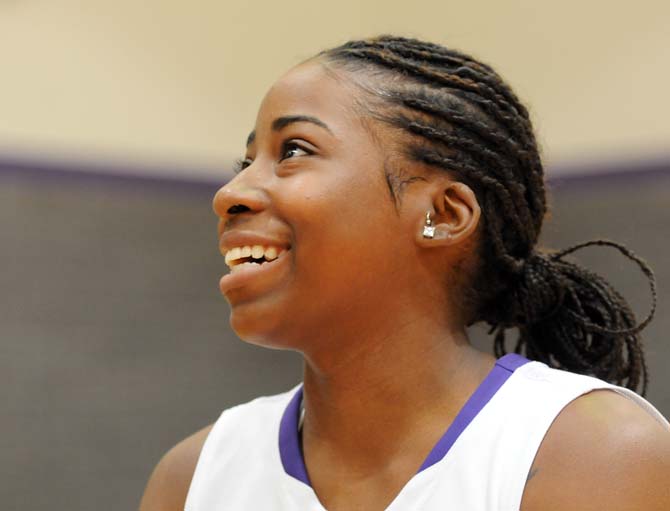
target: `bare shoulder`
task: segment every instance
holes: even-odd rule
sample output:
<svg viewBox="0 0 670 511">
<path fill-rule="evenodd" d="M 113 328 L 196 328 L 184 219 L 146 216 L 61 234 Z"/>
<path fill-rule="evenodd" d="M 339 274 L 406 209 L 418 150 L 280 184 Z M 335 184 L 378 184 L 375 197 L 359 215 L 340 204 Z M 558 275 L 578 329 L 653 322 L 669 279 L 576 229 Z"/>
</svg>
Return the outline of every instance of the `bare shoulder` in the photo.
<svg viewBox="0 0 670 511">
<path fill-rule="evenodd" d="M 636 403 L 620 394 L 607 390 L 598 390 L 577 398 L 561 412 L 547 433 L 540 447 L 530 472 L 521 507 L 522 511 L 608 510 L 612 511 L 642 509 L 650 511 L 670 510 L 670 431 Z"/>
<path fill-rule="evenodd" d="M 205 441 L 214 424 L 202 429 L 183 440 L 169 450 L 161 459 L 156 466 L 146 486 L 140 505 L 140 511 L 183 511 L 186 498 L 199 456 Z"/>
</svg>

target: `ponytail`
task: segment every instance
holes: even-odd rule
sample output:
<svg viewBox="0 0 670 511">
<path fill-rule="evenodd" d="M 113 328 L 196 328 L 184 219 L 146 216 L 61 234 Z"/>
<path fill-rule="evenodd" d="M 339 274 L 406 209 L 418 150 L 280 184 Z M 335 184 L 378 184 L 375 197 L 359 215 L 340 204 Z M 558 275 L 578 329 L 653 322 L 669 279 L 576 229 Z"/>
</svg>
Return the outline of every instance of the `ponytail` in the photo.
<svg viewBox="0 0 670 511">
<path fill-rule="evenodd" d="M 491 317 L 481 318 L 491 325 L 490 333 L 494 334 L 494 349 L 497 356 L 505 355 L 506 329 L 518 328 L 519 334 L 513 351 L 558 368 L 590 375 L 640 392 L 643 396 L 647 389 L 648 379 L 640 331 L 650 323 L 656 310 L 657 297 L 655 277 L 647 263 L 624 246 L 608 240 L 593 240 L 553 253 L 533 252 L 508 291 L 498 296 L 500 301 L 489 310 L 495 311 Z M 628 303 L 603 277 L 573 262 L 565 260 L 565 256 L 587 246 L 610 246 L 619 250 L 623 255 L 637 264 L 648 280 L 652 296 L 652 307 L 646 318 L 638 324 Z"/>
</svg>

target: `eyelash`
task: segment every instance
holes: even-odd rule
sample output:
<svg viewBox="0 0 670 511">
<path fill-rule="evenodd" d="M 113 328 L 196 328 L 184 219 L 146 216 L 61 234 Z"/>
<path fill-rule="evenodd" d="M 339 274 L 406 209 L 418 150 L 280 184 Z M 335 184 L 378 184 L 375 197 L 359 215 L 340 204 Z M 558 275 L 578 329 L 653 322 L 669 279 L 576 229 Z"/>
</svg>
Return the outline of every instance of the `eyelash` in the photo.
<svg viewBox="0 0 670 511">
<path fill-rule="evenodd" d="M 249 163 L 248 159 L 240 158 L 234 162 L 233 168 L 233 172 L 234 174 L 238 174 L 244 170 L 249 164 Z"/>
<path fill-rule="evenodd" d="M 304 147 L 297 143 L 293 141 L 287 141 L 282 144 L 281 153 L 282 157 L 280 161 L 286 159 L 284 156 L 286 152 L 290 149 L 297 149 L 303 151 L 308 155 L 313 153 Z M 233 169 L 234 174 L 238 174 L 247 168 L 253 161 L 248 158 L 241 158 L 236 160 L 234 164 Z"/>
</svg>

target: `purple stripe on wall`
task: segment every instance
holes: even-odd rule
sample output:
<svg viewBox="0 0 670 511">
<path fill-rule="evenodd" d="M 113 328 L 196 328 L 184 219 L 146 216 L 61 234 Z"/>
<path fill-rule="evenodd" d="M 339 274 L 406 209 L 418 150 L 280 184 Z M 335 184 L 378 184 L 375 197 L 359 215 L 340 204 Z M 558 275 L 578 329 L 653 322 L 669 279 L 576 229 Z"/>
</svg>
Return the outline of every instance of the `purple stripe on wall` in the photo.
<svg viewBox="0 0 670 511">
<path fill-rule="evenodd" d="M 593 160 L 568 164 L 560 164 L 549 168 L 547 172 L 549 185 L 552 190 L 571 189 L 589 186 L 598 186 L 611 184 L 620 186 L 642 181 L 650 181 L 670 178 L 670 155 L 661 156 L 657 155 L 642 159 L 636 159 L 612 161 L 600 160 L 602 161 Z"/>
<path fill-rule="evenodd" d="M 211 168 L 179 166 L 174 167 L 128 163 L 40 158 L 12 157 L 0 154 L 0 183 L 3 178 L 17 179 L 41 183 L 96 184 L 130 187 L 154 188 L 187 192 L 191 191 L 212 194 L 227 181 L 227 174 L 223 165 L 221 168 Z M 202 179 L 203 175 L 214 175 L 218 173 L 222 176 L 220 181 L 210 177 Z M 194 176 L 189 178 L 189 173 Z"/>
<path fill-rule="evenodd" d="M 152 166 L 135 163 L 126 164 L 100 160 L 96 161 L 53 159 L 42 157 L 13 156 L 0 154 L 0 179 L 7 176 L 34 181 L 46 181 L 96 183 L 137 186 L 142 185 L 179 190 L 191 190 L 211 193 L 227 181 L 229 174 L 223 165 L 219 168 L 204 168 L 200 166 Z M 609 184 L 626 185 L 635 182 L 670 178 L 670 155 L 626 161 L 622 160 L 613 162 L 603 161 L 594 161 L 557 165 L 546 170 L 547 181 L 551 190 L 557 191 Z M 220 180 L 212 177 L 218 174 L 222 176 Z M 142 172 L 150 169 L 151 173 Z"/>
</svg>

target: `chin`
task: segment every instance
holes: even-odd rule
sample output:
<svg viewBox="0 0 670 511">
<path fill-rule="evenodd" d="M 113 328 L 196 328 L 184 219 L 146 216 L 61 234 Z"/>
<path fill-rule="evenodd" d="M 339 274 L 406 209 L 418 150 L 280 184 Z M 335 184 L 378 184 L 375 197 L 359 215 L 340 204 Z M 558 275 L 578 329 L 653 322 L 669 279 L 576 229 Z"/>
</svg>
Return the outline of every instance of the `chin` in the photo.
<svg viewBox="0 0 670 511">
<path fill-rule="evenodd" d="M 236 307 L 231 310 L 229 322 L 232 329 L 239 338 L 245 342 L 264 347 L 274 349 L 294 349 L 291 342 L 287 340 L 285 331 L 281 327 L 281 321 L 271 319 L 268 315 L 258 314 L 248 314 Z"/>
</svg>

